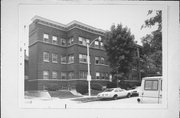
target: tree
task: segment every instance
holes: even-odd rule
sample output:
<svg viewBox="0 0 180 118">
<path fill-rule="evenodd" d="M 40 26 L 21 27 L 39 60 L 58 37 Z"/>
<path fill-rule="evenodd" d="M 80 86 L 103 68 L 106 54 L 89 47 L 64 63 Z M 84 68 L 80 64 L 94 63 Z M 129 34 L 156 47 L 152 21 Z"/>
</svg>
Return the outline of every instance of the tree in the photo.
<svg viewBox="0 0 180 118">
<path fill-rule="evenodd" d="M 146 22 L 142 25 L 141 29 L 146 28 L 151 28 L 153 26 L 157 26 L 157 29 L 154 31 L 150 33 L 152 34 L 147 34 L 146 36 L 142 38 L 143 50 L 143 59 L 144 63 L 143 67 L 144 73 L 145 76 L 152 75 L 162 74 L 162 11 L 158 10 L 159 11 L 155 11 L 149 10 L 148 13 L 148 15 L 153 14 L 151 13 L 155 12 L 155 16 L 150 17 L 150 18 L 144 21 Z"/>
<path fill-rule="evenodd" d="M 106 33 L 105 38 L 105 48 L 107 53 L 108 59 L 108 61 L 112 70 L 111 74 L 118 74 L 123 78 L 127 78 L 130 71 L 132 67 L 133 60 L 135 55 L 135 48 L 134 35 L 131 34 L 130 29 L 126 28 L 128 27 L 123 27 L 122 24 L 118 24 L 117 26 L 113 25 L 112 26 L 110 31 Z"/>
</svg>

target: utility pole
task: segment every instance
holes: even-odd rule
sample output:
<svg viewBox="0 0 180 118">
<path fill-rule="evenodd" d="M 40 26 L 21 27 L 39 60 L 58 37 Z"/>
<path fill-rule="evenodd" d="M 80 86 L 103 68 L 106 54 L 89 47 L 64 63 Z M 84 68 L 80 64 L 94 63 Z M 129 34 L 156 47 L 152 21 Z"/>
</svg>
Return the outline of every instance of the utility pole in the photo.
<svg viewBox="0 0 180 118">
<path fill-rule="evenodd" d="M 141 80 L 141 76 L 140 67 L 140 61 L 139 48 L 137 46 L 137 66 L 138 78 L 139 82 Z"/>
</svg>

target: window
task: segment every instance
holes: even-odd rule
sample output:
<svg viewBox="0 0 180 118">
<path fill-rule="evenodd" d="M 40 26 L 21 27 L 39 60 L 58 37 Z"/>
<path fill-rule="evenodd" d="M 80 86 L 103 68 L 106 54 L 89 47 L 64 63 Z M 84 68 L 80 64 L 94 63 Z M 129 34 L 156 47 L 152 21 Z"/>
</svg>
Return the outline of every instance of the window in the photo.
<svg viewBox="0 0 180 118">
<path fill-rule="evenodd" d="M 66 45 L 66 40 L 62 38 L 61 41 L 61 45 L 64 46 Z"/>
<path fill-rule="evenodd" d="M 68 45 L 72 45 L 74 41 L 73 37 L 68 40 Z"/>
<path fill-rule="evenodd" d="M 68 58 L 68 63 L 74 63 L 74 55 L 69 55 Z"/>
<path fill-rule="evenodd" d="M 53 53 L 52 54 L 52 62 L 54 63 L 58 63 L 58 55 Z"/>
<path fill-rule="evenodd" d="M 105 78 L 108 79 L 109 79 L 109 74 L 107 73 L 105 73 Z"/>
<path fill-rule="evenodd" d="M 52 74 L 52 79 L 57 79 L 57 71 L 53 71 Z"/>
<path fill-rule="evenodd" d="M 88 39 L 82 38 L 84 37 L 79 37 L 79 44 L 86 46 L 88 46 L 86 45 L 90 43 L 90 40 Z"/>
<path fill-rule="evenodd" d="M 47 52 L 43 52 L 43 61 L 45 62 L 49 62 L 49 53 Z"/>
<path fill-rule="evenodd" d="M 105 61 L 103 60 L 105 60 L 102 56 L 101 59 L 101 64 L 105 64 Z"/>
<path fill-rule="evenodd" d="M 100 79 L 100 73 L 98 72 L 96 72 L 96 79 Z"/>
<path fill-rule="evenodd" d="M 145 82 L 144 89 L 147 90 L 158 90 L 158 80 L 145 80 Z"/>
<path fill-rule="evenodd" d="M 104 79 L 105 79 L 105 73 L 101 73 L 101 78 Z"/>
<path fill-rule="evenodd" d="M 87 55 L 81 54 L 79 54 L 79 62 L 82 63 L 87 63 Z M 90 59 L 90 57 L 88 58 Z M 88 61 L 90 62 L 90 60 Z"/>
<path fill-rule="evenodd" d="M 68 75 L 68 79 L 74 79 L 74 72 L 69 72 Z"/>
<path fill-rule="evenodd" d="M 87 63 L 87 56 L 82 54 L 79 54 L 79 62 L 86 63 Z"/>
<path fill-rule="evenodd" d="M 94 47 L 97 48 L 99 48 L 99 41 L 95 41 L 94 43 Z"/>
<path fill-rule="evenodd" d="M 79 44 L 83 44 L 83 38 L 81 37 L 79 37 Z"/>
<path fill-rule="evenodd" d="M 65 72 L 61 72 L 61 79 L 66 79 L 66 73 Z"/>
<path fill-rule="evenodd" d="M 47 43 L 49 43 L 49 35 L 48 34 L 44 34 L 43 37 L 43 41 Z"/>
<path fill-rule="evenodd" d="M 66 64 L 66 56 L 61 56 L 61 64 Z"/>
<path fill-rule="evenodd" d="M 87 71 L 80 71 L 79 74 L 79 78 L 82 79 L 87 79 Z"/>
<path fill-rule="evenodd" d="M 95 64 L 100 64 L 100 62 L 99 57 L 95 57 Z"/>
<path fill-rule="evenodd" d="M 52 39 L 52 44 L 58 44 L 58 41 L 56 36 L 53 36 Z"/>
<path fill-rule="evenodd" d="M 100 48 L 103 49 L 104 49 L 104 45 L 103 42 L 100 42 Z"/>
<path fill-rule="evenodd" d="M 49 71 L 43 71 L 43 79 L 49 79 Z"/>
</svg>

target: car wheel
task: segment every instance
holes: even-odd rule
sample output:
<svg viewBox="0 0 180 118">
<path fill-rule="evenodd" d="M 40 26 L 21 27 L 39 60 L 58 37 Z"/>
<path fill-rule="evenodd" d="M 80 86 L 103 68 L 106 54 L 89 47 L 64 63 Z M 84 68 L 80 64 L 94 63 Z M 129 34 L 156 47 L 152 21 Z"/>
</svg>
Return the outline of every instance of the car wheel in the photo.
<svg viewBox="0 0 180 118">
<path fill-rule="evenodd" d="M 114 95 L 113 98 L 115 100 L 117 100 L 118 96 L 116 95 Z"/>
<path fill-rule="evenodd" d="M 131 96 L 130 92 L 129 94 L 128 92 L 127 97 L 130 98 Z"/>
</svg>

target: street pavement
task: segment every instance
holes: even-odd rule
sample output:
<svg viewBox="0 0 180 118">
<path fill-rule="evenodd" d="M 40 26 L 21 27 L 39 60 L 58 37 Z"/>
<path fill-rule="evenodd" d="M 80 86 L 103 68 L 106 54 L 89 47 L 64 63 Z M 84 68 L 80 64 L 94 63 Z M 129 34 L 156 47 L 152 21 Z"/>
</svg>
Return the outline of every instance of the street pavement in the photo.
<svg viewBox="0 0 180 118">
<path fill-rule="evenodd" d="M 38 98 L 24 99 L 24 103 L 23 106 L 29 108 L 64 108 L 62 109 L 71 108 L 120 108 L 125 106 L 126 107 L 138 104 L 137 101 L 137 97 L 126 98 L 122 98 L 115 100 L 108 99 L 106 100 L 100 100 L 95 96 L 90 97 L 88 96 L 82 96 L 84 97 L 74 98 L 65 99 L 53 98 L 48 99 L 44 98 Z"/>
</svg>

